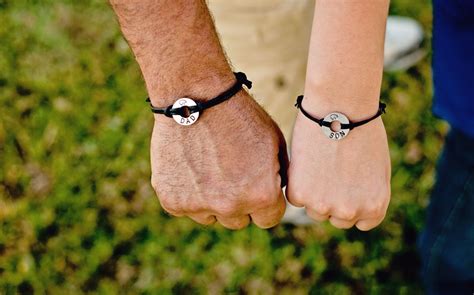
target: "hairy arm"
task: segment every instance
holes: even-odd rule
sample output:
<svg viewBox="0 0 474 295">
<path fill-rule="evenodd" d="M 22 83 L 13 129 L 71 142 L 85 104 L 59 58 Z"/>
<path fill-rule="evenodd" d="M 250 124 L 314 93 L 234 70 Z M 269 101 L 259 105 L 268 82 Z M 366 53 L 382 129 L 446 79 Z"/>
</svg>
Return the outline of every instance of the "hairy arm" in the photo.
<svg viewBox="0 0 474 295">
<path fill-rule="evenodd" d="M 162 115 L 156 115 L 151 144 L 152 184 L 164 209 L 175 216 L 187 216 L 202 224 L 211 224 L 217 220 L 226 227 L 234 229 L 245 227 L 251 220 L 260 227 L 269 227 L 277 224 L 285 211 L 285 204 L 280 185 L 282 181 L 278 172 L 287 170 L 286 156 L 279 157 L 286 149 L 280 129 L 246 91 L 240 91 L 235 97 L 203 112 L 196 123 L 190 126 L 178 126 L 173 120 Z M 200 0 L 110 0 L 124 35 L 131 47 L 141 68 L 152 103 L 157 107 L 170 106 L 177 98 L 186 97 L 201 101 L 215 97 L 231 86 L 235 79 L 221 46 L 205 1 Z"/>
<path fill-rule="evenodd" d="M 341 228 L 350 228 L 355 224 L 360 230 L 368 230 L 379 224 L 384 218 L 390 197 L 390 162 L 386 134 L 381 117 L 363 126 L 353 129 L 349 135 L 340 141 L 334 141 L 325 137 L 318 126 L 299 113 L 295 126 L 292 143 L 292 154 L 289 172 L 289 182 L 287 193 L 290 202 L 298 206 L 305 206 L 309 216 L 319 221 L 329 220 L 334 226 Z M 345 114 L 352 121 L 357 121 L 371 117 L 377 112 L 383 69 L 383 51 L 384 37 L 389 0 L 317 0 L 311 39 L 305 91 L 304 108 L 315 117 L 325 117 L 328 113 L 336 111 Z"/>
<path fill-rule="evenodd" d="M 233 84 L 234 78 L 219 41 L 210 15 L 204 0 L 110 0 L 120 23 L 122 31 L 133 51 L 139 64 L 145 80 L 150 97 L 155 105 L 165 105 L 174 102 L 168 98 L 188 96 L 204 99 L 214 97 Z"/>
</svg>

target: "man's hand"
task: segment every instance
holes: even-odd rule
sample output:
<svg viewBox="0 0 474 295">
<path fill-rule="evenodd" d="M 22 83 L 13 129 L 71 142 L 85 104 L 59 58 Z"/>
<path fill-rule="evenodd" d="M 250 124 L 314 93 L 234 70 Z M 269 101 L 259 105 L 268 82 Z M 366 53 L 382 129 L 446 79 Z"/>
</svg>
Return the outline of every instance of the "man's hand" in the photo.
<svg viewBox="0 0 474 295">
<path fill-rule="evenodd" d="M 174 216 L 188 216 L 197 222 L 203 224 L 213 224 L 216 220 L 226 227 L 232 229 L 239 229 L 248 225 L 251 219 L 258 227 L 266 228 L 277 225 L 285 211 L 285 203 L 281 188 L 280 169 L 286 176 L 287 163 L 285 142 L 279 129 L 272 120 L 247 93 L 241 91 L 236 96 L 225 102 L 202 113 L 197 123 L 190 126 L 180 126 L 170 119 L 163 116 L 155 116 L 155 122 L 151 144 L 152 182 L 163 208 Z M 278 162 L 280 152 L 282 163 Z"/>
<path fill-rule="evenodd" d="M 369 230 L 378 225 L 384 218 L 390 199 L 390 161 L 386 135 L 381 117 L 365 125 L 352 130 L 348 136 L 342 140 L 336 141 L 329 139 L 323 134 L 320 127 L 299 113 L 293 135 L 289 173 L 289 184 L 286 192 L 290 203 L 298 207 L 305 206 L 308 216 L 318 221 L 324 221 L 328 219 L 335 227 L 347 229 L 354 225 L 361 230 Z"/>
<path fill-rule="evenodd" d="M 272 120 L 245 91 L 241 91 L 229 100 L 202 112 L 197 122 L 190 126 L 180 126 L 173 120 L 162 115 L 156 115 L 151 145 L 152 183 L 164 209 L 175 216 L 188 216 L 201 224 L 211 224 L 217 220 L 226 227 L 233 229 L 244 228 L 251 220 L 259 226 L 266 228 L 277 224 L 285 211 L 285 204 L 280 185 L 286 182 L 287 157 L 285 143 L 280 131 Z M 229 88 L 236 80 L 222 50 L 210 15 L 204 0 L 110 0 L 119 20 L 121 28 L 135 55 L 143 74 L 151 101 L 154 106 L 163 107 L 174 103 L 178 98 L 187 97 L 200 101 L 211 99 Z M 283 173 L 282 179 L 279 174 L 280 169 Z"/>
</svg>

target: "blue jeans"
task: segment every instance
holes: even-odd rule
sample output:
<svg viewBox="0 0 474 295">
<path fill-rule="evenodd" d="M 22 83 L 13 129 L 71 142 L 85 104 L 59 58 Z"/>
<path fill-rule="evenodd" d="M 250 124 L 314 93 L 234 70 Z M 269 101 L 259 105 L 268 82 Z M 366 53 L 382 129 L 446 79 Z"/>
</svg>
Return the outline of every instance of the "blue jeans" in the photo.
<svg viewBox="0 0 474 295">
<path fill-rule="evenodd" d="M 474 138 L 469 137 L 458 130 L 452 129 L 446 139 L 445 146 L 437 166 L 437 177 L 436 182 L 427 211 L 426 225 L 418 240 L 418 244 L 422 262 L 422 274 L 426 287 L 427 294 L 447 294 L 451 295 L 462 294 L 474 295 Z"/>
</svg>

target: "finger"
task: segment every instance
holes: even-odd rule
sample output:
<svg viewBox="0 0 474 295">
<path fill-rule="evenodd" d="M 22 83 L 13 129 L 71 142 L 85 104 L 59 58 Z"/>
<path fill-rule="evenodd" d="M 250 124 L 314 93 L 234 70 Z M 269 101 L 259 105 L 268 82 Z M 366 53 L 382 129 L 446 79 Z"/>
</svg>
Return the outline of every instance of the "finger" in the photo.
<svg viewBox="0 0 474 295">
<path fill-rule="evenodd" d="M 287 173 L 289 165 L 289 160 L 287 146 L 284 136 L 278 126 L 276 126 L 277 131 L 279 139 L 279 152 L 278 157 L 280 165 L 280 168 L 279 173 L 281 177 L 281 183 L 280 185 L 282 188 L 286 186 L 288 182 L 288 173 Z"/>
<path fill-rule="evenodd" d="M 334 216 L 329 217 L 329 219 L 330 222 L 334 227 L 342 229 L 348 229 L 354 226 L 354 225 L 356 221 L 354 220 L 346 220 L 338 218 Z"/>
<path fill-rule="evenodd" d="M 383 215 L 382 217 L 370 219 L 363 219 L 356 222 L 356 226 L 359 230 L 363 231 L 367 231 L 372 229 L 379 225 L 382 221 L 383 221 L 384 217 Z"/>
<path fill-rule="evenodd" d="M 306 210 L 306 214 L 312 219 L 316 221 L 322 222 L 327 220 L 329 217 L 329 215 L 327 214 L 320 214 L 315 211 L 311 209 L 307 208 Z"/>
<path fill-rule="evenodd" d="M 387 213 L 388 203 L 389 205 L 390 198 L 388 197 L 384 203 L 380 206 L 373 205 L 372 208 L 370 208 L 366 210 L 365 214 L 360 214 L 362 215 L 360 219 L 356 222 L 356 226 L 359 230 L 363 231 L 367 231 L 372 229 L 377 226 L 382 222 L 385 217 Z"/>
<path fill-rule="evenodd" d="M 218 222 L 228 229 L 231 229 L 236 230 L 245 228 L 250 223 L 250 219 L 249 215 L 243 215 L 245 216 L 234 217 L 230 217 L 216 216 Z"/>
<path fill-rule="evenodd" d="M 164 199 L 164 198 L 162 199 L 158 198 L 160 203 L 161 208 L 167 213 L 170 215 L 177 217 L 181 217 L 184 216 L 182 210 L 170 209 L 175 207 L 174 204 L 171 204 Z"/>
<path fill-rule="evenodd" d="M 163 211 L 167 214 L 174 217 L 181 217 L 186 216 L 182 213 L 180 213 L 169 211 L 162 207 Z"/>
<path fill-rule="evenodd" d="M 216 217 L 212 215 L 208 214 L 189 214 L 188 217 L 192 219 L 194 221 L 200 224 L 205 225 L 211 225 L 215 223 L 216 221 Z"/>
<path fill-rule="evenodd" d="M 287 185 L 285 192 L 286 196 L 287 199 L 290 204 L 296 207 L 303 207 L 306 205 L 303 203 L 304 197 L 299 192 L 295 190 L 293 185 L 290 181 Z"/>
<path fill-rule="evenodd" d="M 285 212 L 286 207 L 286 203 L 282 192 L 280 190 L 280 195 L 273 205 L 258 210 L 252 213 L 250 216 L 254 224 L 261 228 L 270 228 L 278 224 L 283 216 Z"/>
</svg>

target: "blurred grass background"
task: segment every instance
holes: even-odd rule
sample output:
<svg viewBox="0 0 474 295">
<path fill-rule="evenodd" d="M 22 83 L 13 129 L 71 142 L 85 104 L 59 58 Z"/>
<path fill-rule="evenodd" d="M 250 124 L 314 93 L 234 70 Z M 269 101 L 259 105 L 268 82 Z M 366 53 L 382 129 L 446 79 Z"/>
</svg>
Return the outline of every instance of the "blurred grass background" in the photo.
<svg viewBox="0 0 474 295">
<path fill-rule="evenodd" d="M 112 11 L 105 1 L 0 0 L 0 294 L 147 293 L 151 294 L 184 293 L 204 293 L 381 294 L 421 294 L 415 236 L 423 226 L 424 212 L 434 179 L 434 166 L 448 126 L 433 117 L 430 111 L 432 90 L 429 56 L 416 66 L 405 72 L 385 74 L 381 96 L 388 102 L 388 112 L 384 118 L 389 136 L 393 168 L 392 200 L 386 220 L 380 227 L 367 233 L 354 230 L 342 231 L 325 224 L 303 227 L 282 225 L 270 230 L 261 230 L 254 226 L 236 233 L 217 226 L 204 228 L 186 219 L 171 218 L 161 210 L 149 183 L 149 139 L 153 120 L 143 100 L 147 95 L 137 65 L 120 33 Z M 420 21 L 427 32 L 426 50 L 430 51 L 431 5 L 430 1 L 392 0 L 391 14 L 410 16 Z"/>
</svg>

